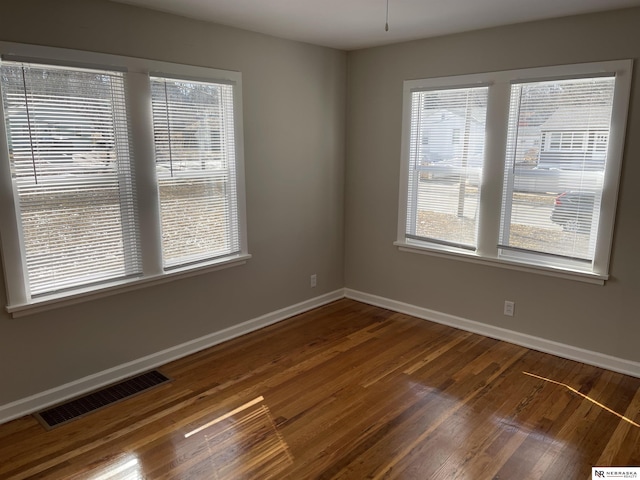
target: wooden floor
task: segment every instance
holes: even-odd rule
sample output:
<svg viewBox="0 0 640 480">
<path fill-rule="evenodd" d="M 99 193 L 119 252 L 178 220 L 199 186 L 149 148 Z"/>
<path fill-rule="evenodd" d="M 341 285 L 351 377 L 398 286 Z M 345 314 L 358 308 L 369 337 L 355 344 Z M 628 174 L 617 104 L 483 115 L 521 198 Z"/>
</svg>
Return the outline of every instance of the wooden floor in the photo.
<svg viewBox="0 0 640 480">
<path fill-rule="evenodd" d="M 0 478 L 103 479 L 388 479 L 590 479 L 591 466 L 640 465 L 640 380 L 349 300 L 340 301 L 188 357 L 158 369 L 175 381 L 47 432 L 30 416 L 0 426 Z"/>
</svg>

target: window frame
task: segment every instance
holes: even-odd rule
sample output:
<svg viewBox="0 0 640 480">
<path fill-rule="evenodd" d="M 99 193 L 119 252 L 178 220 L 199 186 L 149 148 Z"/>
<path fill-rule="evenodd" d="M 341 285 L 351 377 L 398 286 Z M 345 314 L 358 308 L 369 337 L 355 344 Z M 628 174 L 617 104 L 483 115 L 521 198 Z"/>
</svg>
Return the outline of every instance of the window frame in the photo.
<svg viewBox="0 0 640 480">
<path fill-rule="evenodd" d="M 227 257 L 240 249 L 237 222 L 237 195 L 233 195 L 236 190 L 232 181 L 236 175 L 236 163 L 219 161 L 228 165 L 196 171 L 190 168 L 183 171 L 170 167 L 170 172 L 157 168 L 156 175 L 158 187 L 161 191 L 163 183 L 177 185 L 173 182 L 213 180 L 223 178 L 229 178 L 225 183 L 225 190 L 229 192 L 228 198 L 226 224 L 228 234 L 225 239 L 228 240 L 230 252 L 207 252 L 208 258 Z M 161 120 L 157 118 L 153 106 L 158 103 L 152 94 L 152 118 L 155 138 L 156 134 L 155 127 L 162 127 L 161 123 L 167 122 L 167 146 L 170 152 L 175 146 L 171 133 L 175 124 L 168 119 L 171 117 L 169 99 L 165 97 L 165 107 L 166 121 L 163 114 Z M 200 263 L 204 254 L 191 252 L 182 256 L 177 260 L 163 257 L 163 267 L 165 271 L 180 269 L 187 265 Z M 235 129 L 229 120 L 234 118 L 234 106 L 232 102 L 231 108 L 221 99 L 223 105 L 219 108 L 224 113 L 220 119 L 221 124 L 220 139 L 232 130 L 231 137 L 235 135 Z M 153 81 L 168 82 L 176 81 L 180 83 L 186 82 L 165 76 L 154 75 L 150 77 L 151 88 L 153 92 Z M 235 147 L 229 148 L 231 142 L 227 145 L 219 145 L 220 157 L 225 156 L 227 148 L 235 154 Z M 192 83 L 230 87 L 226 82 L 201 82 Z M 156 161 L 156 167 L 159 166 L 158 144 L 154 142 Z M 160 201 L 161 224 L 164 224 L 162 201 Z M 171 154 L 168 161 L 172 165 Z M 224 127 L 225 135 L 221 131 Z"/>
<path fill-rule="evenodd" d="M 135 173 L 135 191 L 140 215 L 138 225 L 142 257 L 143 273 L 139 276 L 103 282 L 97 285 L 89 285 L 32 298 L 27 291 L 27 275 L 16 193 L 9 160 L 7 133 L 4 122 L 4 110 L 0 101 L 0 163 L 0 226 L 7 301 L 6 309 L 14 317 L 26 315 L 186 277 L 243 264 L 252 257 L 248 252 L 245 189 L 242 90 L 242 76 L 239 72 L 91 52 L 4 42 L 0 42 L 0 54 L 3 60 L 61 66 L 120 71 L 125 73 L 126 104 L 131 143 L 131 160 Z M 168 270 L 163 267 L 162 256 L 158 189 L 151 107 L 150 77 L 157 76 L 181 80 L 232 84 L 233 88 L 235 157 L 239 252 L 225 257 L 202 261 Z"/>
<path fill-rule="evenodd" d="M 403 90 L 401 153 L 397 239 L 394 243 L 400 251 L 424 254 L 552 276 L 601 285 L 609 278 L 609 267 L 620 178 L 622 164 L 633 67 L 633 60 L 615 60 L 610 61 L 542 67 L 463 75 L 430 78 L 404 81 Z M 528 255 L 499 254 L 500 223 L 508 131 L 511 85 L 516 82 L 557 80 L 605 75 L 615 73 L 615 85 L 609 141 L 601 204 L 600 222 L 597 234 L 594 259 L 590 269 L 584 269 L 574 265 L 556 264 L 551 261 L 540 261 Z M 408 218 L 410 165 L 411 93 L 416 90 L 469 87 L 489 84 L 485 145 L 485 154 L 481 185 L 477 240 L 477 249 L 474 251 L 407 238 L 406 227 Z"/>
<path fill-rule="evenodd" d="M 418 202 L 417 193 L 422 172 L 422 168 L 421 161 L 416 158 L 412 160 L 408 155 L 407 160 L 408 162 L 407 173 L 412 164 L 415 164 L 415 171 L 417 175 L 412 175 L 407 184 L 409 192 L 416 192 L 416 197 L 413 201 L 409 201 L 409 193 L 407 196 L 407 206 L 406 237 L 420 241 L 425 241 L 430 244 L 447 245 L 467 250 L 475 250 L 477 243 L 472 244 L 461 238 L 448 239 L 442 238 L 438 239 L 434 237 L 423 237 L 418 234 L 416 226 L 416 221 L 418 214 Z M 449 94 L 453 91 L 458 90 L 468 92 L 462 92 L 463 95 L 477 95 L 477 90 L 484 90 L 488 93 L 488 83 L 480 83 L 477 85 L 467 85 L 457 86 L 453 88 L 422 88 L 412 89 L 410 94 L 412 97 L 410 100 L 412 107 L 417 104 L 424 110 L 424 98 L 413 99 L 413 94 L 419 94 L 425 91 L 439 93 Z M 459 165 L 454 163 L 451 168 L 451 173 L 468 178 L 474 177 L 481 168 L 475 167 L 471 162 L 465 166 Z M 420 145 L 416 143 L 417 144 L 408 146 L 409 156 L 413 151 L 421 158 Z M 440 116 L 441 120 L 444 121 L 455 116 L 450 113 L 448 114 L 443 111 Z M 409 121 L 410 123 L 414 117 L 423 117 L 422 112 L 415 113 L 412 109 Z M 442 144 L 441 140 L 448 136 L 433 135 L 436 140 L 436 144 Z M 465 126 L 468 132 L 464 134 L 469 138 L 472 136 L 473 127 L 469 126 Z M 453 150 L 461 144 L 454 143 L 455 135 L 451 134 L 451 138 Z M 474 148 L 478 146 L 475 141 L 468 141 L 469 148 Z M 421 132 L 419 136 L 423 135 L 425 125 L 420 125 Z M 470 114 L 471 110 L 465 112 L 465 115 Z M 476 90 L 476 92 L 470 92 L 467 90 Z M 469 123 L 471 123 L 471 117 L 469 116 Z M 468 160 L 474 157 L 469 156 Z M 455 107 L 460 107 L 456 103 Z M 411 126 L 415 130 L 416 126 Z M 433 133 L 429 131 L 429 136 Z M 433 115 L 426 114 L 428 117 Z M 447 108 L 441 108 L 442 111 Z M 439 126 L 434 129 L 438 130 Z M 482 148 L 484 151 L 484 144 Z"/>
</svg>

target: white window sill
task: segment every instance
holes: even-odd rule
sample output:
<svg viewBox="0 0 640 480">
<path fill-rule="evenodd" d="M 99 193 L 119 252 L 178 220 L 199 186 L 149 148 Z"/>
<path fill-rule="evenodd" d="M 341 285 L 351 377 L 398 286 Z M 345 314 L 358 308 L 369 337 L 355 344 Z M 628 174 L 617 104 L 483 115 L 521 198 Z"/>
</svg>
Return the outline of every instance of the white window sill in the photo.
<svg viewBox="0 0 640 480">
<path fill-rule="evenodd" d="M 239 254 L 234 256 L 203 263 L 193 266 L 179 268 L 152 276 L 131 278 L 98 285 L 90 288 L 40 297 L 33 299 L 28 303 L 22 304 L 7 305 L 6 310 L 15 318 L 26 316 L 62 307 L 139 289 L 172 281 L 245 264 L 252 256 L 248 254 Z"/>
<path fill-rule="evenodd" d="M 507 269 L 539 274 L 599 285 L 603 285 L 610 276 L 593 273 L 576 271 L 558 267 L 553 267 L 530 264 L 509 259 L 486 257 L 480 256 L 476 252 L 460 250 L 446 247 L 434 246 L 429 246 L 419 243 L 412 243 L 400 241 L 395 241 L 394 245 L 404 252 L 416 253 L 463 261 Z"/>
</svg>

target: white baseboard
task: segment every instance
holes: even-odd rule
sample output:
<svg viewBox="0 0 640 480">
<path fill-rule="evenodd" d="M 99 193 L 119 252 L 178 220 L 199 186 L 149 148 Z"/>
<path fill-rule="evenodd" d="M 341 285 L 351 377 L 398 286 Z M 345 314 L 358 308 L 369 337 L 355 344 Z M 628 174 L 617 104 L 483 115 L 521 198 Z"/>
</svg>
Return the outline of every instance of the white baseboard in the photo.
<svg viewBox="0 0 640 480">
<path fill-rule="evenodd" d="M 344 297 L 453 327 L 587 364 L 640 378 L 640 363 L 611 356 L 478 322 L 378 296 L 350 289 L 340 289 L 270 313 L 228 328 L 112 368 L 4 405 L 0 405 L 0 424 L 24 416 L 156 367 L 160 366 L 191 354 L 313 309 Z"/>
<path fill-rule="evenodd" d="M 24 416 L 121 380 L 194 353 L 242 335 L 246 334 L 339 299 L 344 298 L 343 288 L 276 311 L 275 311 L 237 325 L 138 359 L 85 377 L 65 384 L 4 405 L 0 405 L 0 424 Z"/>
<path fill-rule="evenodd" d="M 565 344 L 474 321 L 378 296 L 350 289 L 345 289 L 345 297 L 362 302 L 449 326 L 511 343 L 539 351 L 617 372 L 640 378 L 640 363 L 623 359 Z"/>
</svg>

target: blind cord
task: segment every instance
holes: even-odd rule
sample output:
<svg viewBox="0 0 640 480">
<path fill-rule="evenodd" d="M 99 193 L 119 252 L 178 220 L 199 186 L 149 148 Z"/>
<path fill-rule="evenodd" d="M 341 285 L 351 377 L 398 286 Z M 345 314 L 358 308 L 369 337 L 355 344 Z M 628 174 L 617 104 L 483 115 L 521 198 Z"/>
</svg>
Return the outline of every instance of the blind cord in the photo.
<svg viewBox="0 0 640 480">
<path fill-rule="evenodd" d="M 173 179 L 173 171 L 172 152 L 171 129 L 169 110 L 170 106 L 168 97 L 167 84 L 165 80 L 164 85 L 165 94 L 166 108 L 166 118 L 167 124 L 168 144 L 169 149 L 170 171 L 170 175 Z"/>
<path fill-rule="evenodd" d="M 29 101 L 27 95 L 26 77 L 24 64 L 21 68 L 22 72 L 23 87 L 25 102 L 26 115 L 27 119 L 27 123 L 29 135 L 29 140 L 31 147 L 30 149 L 32 161 L 34 175 L 34 179 L 36 186 L 38 183 L 37 172 L 35 159 L 34 152 L 34 148 L 32 130 L 30 112 L 29 105 Z"/>
</svg>

